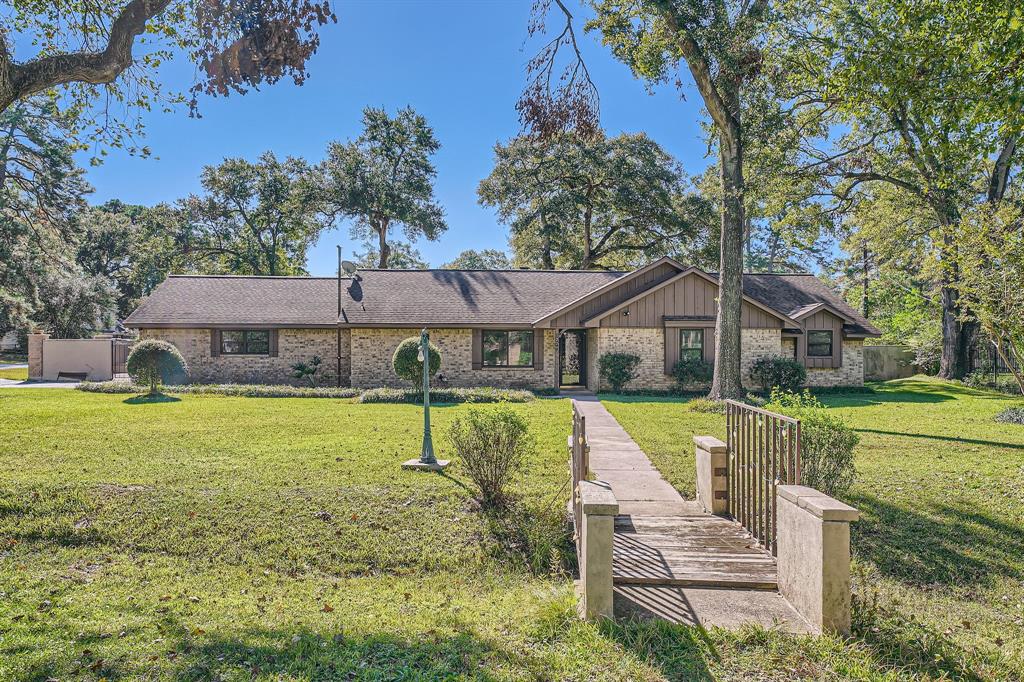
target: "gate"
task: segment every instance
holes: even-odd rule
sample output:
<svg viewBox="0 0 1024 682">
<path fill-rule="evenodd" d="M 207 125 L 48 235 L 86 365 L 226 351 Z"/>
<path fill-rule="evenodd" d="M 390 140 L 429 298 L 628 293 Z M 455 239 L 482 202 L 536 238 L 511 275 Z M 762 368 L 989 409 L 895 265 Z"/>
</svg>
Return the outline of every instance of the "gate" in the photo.
<svg viewBox="0 0 1024 682">
<path fill-rule="evenodd" d="M 801 428 L 799 420 L 771 412 L 732 400 L 726 400 L 727 429 L 729 514 L 768 550 L 776 554 L 776 532 L 777 512 L 776 486 L 787 484 L 799 484 L 801 477 Z"/>
<path fill-rule="evenodd" d="M 129 339 L 113 338 L 111 341 L 111 350 L 112 372 L 114 376 L 126 374 L 126 361 L 132 345 L 132 343 Z"/>
</svg>

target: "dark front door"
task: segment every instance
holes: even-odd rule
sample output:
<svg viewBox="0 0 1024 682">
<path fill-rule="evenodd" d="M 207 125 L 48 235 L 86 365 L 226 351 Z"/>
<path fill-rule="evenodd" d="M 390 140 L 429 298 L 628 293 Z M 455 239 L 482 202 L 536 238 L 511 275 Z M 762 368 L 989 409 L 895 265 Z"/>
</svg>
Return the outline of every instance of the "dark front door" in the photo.
<svg viewBox="0 0 1024 682">
<path fill-rule="evenodd" d="M 585 386 L 587 382 L 586 371 L 586 330 L 565 330 L 559 336 L 559 386 Z"/>
</svg>

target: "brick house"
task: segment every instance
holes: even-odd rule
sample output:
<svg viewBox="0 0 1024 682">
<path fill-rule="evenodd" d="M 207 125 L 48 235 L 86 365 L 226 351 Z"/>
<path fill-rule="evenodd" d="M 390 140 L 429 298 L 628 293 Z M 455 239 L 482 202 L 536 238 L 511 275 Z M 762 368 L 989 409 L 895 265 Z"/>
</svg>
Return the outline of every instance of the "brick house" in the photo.
<svg viewBox="0 0 1024 682">
<path fill-rule="evenodd" d="M 545 388 L 574 384 L 601 389 L 597 361 L 604 353 L 627 352 L 641 356 L 639 376 L 628 388 L 664 389 L 672 386 L 671 370 L 680 357 L 701 357 L 713 363 L 717 276 L 665 257 L 633 272 L 581 271 L 368 270 L 340 279 L 311 277 L 170 276 L 129 316 L 124 325 L 139 330 L 141 338 L 160 338 L 175 344 L 188 363 L 193 382 L 292 383 L 291 364 L 318 356 L 323 360 L 320 383 L 367 387 L 404 385 L 393 373 L 390 360 L 399 342 L 426 326 L 443 356 L 438 380 L 449 385 Z M 742 316 L 742 364 L 745 383 L 752 363 L 761 356 L 786 354 L 806 364 L 811 386 L 861 385 L 863 381 L 863 340 L 880 333 L 817 278 L 807 274 L 745 274 Z"/>
</svg>

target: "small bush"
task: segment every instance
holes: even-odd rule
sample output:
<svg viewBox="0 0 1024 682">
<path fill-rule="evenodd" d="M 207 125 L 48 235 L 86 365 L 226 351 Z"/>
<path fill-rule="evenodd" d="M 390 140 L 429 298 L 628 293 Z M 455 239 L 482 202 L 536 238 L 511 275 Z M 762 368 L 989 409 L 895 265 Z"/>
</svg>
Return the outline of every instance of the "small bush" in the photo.
<svg viewBox="0 0 1024 682">
<path fill-rule="evenodd" d="M 296 379 L 308 381 L 309 385 L 315 387 L 317 380 L 316 376 L 321 367 L 322 359 L 320 356 L 313 356 L 309 362 L 300 361 L 291 365 L 292 373 L 292 377 Z"/>
<path fill-rule="evenodd" d="M 708 384 L 712 380 L 714 368 L 712 364 L 701 359 L 686 358 L 679 361 L 675 364 L 672 370 L 672 374 L 679 390 L 685 390 L 688 386 Z"/>
<path fill-rule="evenodd" d="M 129 354 L 126 364 L 127 372 L 137 384 L 148 385 L 148 391 L 151 396 L 157 394 L 161 383 L 168 383 L 186 375 L 187 371 L 186 363 L 175 346 L 168 342 L 155 339 L 146 339 L 136 343 Z"/>
<path fill-rule="evenodd" d="M 485 408 L 473 408 L 455 419 L 448 430 L 447 439 L 450 446 L 478 490 L 480 503 L 485 508 L 502 508 L 509 501 L 507 488 L 513 477 L 522 466 L 525 459 L 535 448 L 525 419 L 507 407 Z"/>
<path fill-rule="evenodd" d="M 827 410 L 807 389 L 802 394 L 782 391 L 774 389 L 766 409 L 801 419 L 802 449 L 801 467 L 802 471 L 801 484 L 812 487 L 830 496 L 841 495 L 850 489 L 856 476 L 853 458 L 854 449 L 859 442 L 859 437 L 843 419 Z"/>
<path fill-rule="evenodd" d="M 485 388 L 432 388 L 430 392 L 431 403 L 495 403 L 500 402 L 521 403 L 533 400 L 534 394 L 526 390 Z M 382 388 L 375 388 L 364 391 L 361 395 L 360 402 L 367 403 L 403 403 L 422 404 L 422 391 L 414 389 Z"/>
<path fill-rule="evenodd" d="M 414 386 L 418 388 L 422 386 L 423 378 L 423 363 L 417 359 L 420 348 L 420 336 L 408 338 L 402 341 L 395 350 L 392 362 L 395 373 L 398 377 L 412 382 Z M 440 368 L 441 360 L 441 355 L 439 350 L 433 343 L 429 343 L 429 370 L 430 376 L 434 376 Z"/>
<path fill-rule="evenodd" d="M 767 392 L 775 388 L 791 392 L 798 391 L 807 379 L 807 372 L 805 367 L 795 359 L 783 356 L 769 356 L 758 358 L 751 367 L 750 377 Z"/>
<path fill-rule="evenodd" d="M 995 416 L 995 420 L 998 422 L 1022 425 L 1024 425 L 1024 407 L 1019 406 L 1017 407 L 1010 407 L 1005 409 Z"/>
<path fill-rule="evenodd" d="M 637 375 L 636 370 L 642 360 L 638 355 L 625 353 L 606 353 L 598 359 L 599 371 L 599 376 L 612 387 L 613 392 L 617 393 L 621 391 L 624 385 L 635 379 Z"/>
<path fill-rule="evenodd" d="M 271 398 L 352 398 L 360 395 L 360 389 L 340 387 L 308 387 L 281 385 L 208 384 L 187 384 L 165 387 L 165 392 L 178 394 L 217 395 L 240 397 Z M 115 394 L 137 394 L 145 388 L 128 381 L 110 381 L 108 382 L 83 382 L 79 384 L 78 389 L 85 392 Z"/>
<path fill-rule="evenodd" d="M 686 403 L 686 409 L 691 412 L 702 413 L 725 414 L 725 402 L 706 398 L 695 398 Z"/>
</svg>

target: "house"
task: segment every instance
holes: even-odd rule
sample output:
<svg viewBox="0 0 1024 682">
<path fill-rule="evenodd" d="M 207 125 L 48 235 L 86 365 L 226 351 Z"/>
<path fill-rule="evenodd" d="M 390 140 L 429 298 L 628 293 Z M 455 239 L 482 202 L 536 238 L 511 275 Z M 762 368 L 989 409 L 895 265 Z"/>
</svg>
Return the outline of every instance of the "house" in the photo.
<svg viewBox="0 0 1024 682">
<path fill-rule="evenodd" d="M 626 352 L 640 356 L 639 376 L 629 388 L 664 389 L 672 386 L 671 370 L 680 357 L 700 357 L 713 363 L 717 276 L 665 257 L 633 272 L 506 270 L 368 270 L 340 279 L 315 277 L 170 276 L 124 321 L 127 327 L 138 329 L 141 337 L 167 340 L 177 346 L 188 363 L 193 382 L 292 383 L 291 364 L 317 356 L 323 359 L 320 382 L 358 387 L 401 386 L 390 365 L 398 343 L 426 326 L 443 355 L 438 381 L 449 385 L 548 388 L 572 383 L 599 389 L 598 358 L 605 353 Z M 742 364 L 745 383 L 752 363 L 759 357 L 786 354 L 806 364 L 810 386 L 862 385 L 863 381 L 863 339 L 881 334 L 817 278 L 807 274 L 745 274 L 742 310 Z"/>
</svg>

